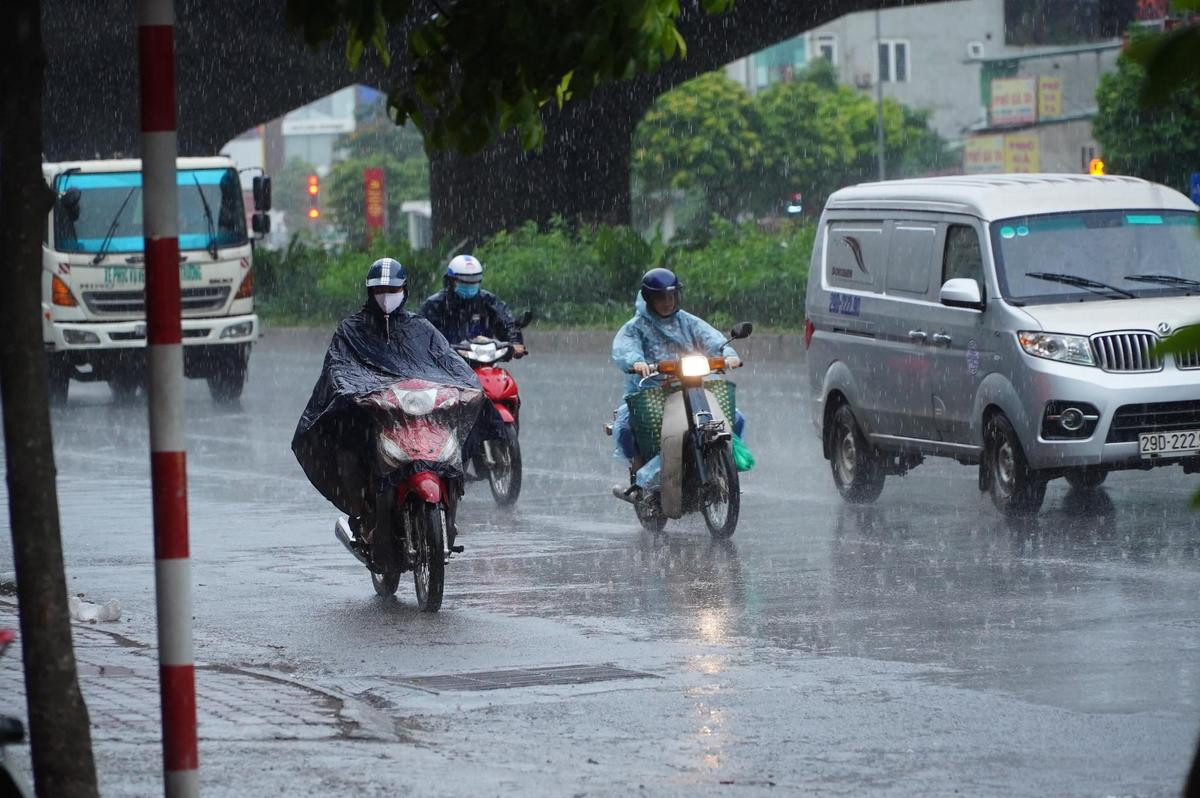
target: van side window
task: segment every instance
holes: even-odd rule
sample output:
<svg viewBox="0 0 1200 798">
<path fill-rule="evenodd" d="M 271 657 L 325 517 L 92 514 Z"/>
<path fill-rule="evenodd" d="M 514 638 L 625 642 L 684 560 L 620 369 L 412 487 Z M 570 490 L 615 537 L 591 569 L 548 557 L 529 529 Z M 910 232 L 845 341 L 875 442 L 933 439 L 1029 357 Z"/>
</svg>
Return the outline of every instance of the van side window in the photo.
<svg viewBox="0 0 1200 798">
<path fill-rule="evenodd" d="M 886 288 L 889 293 L 896 292 L 924 296 L 928 293 L 931 273 L 934 269 L 934 244 L 938 230 L 934 225 L 922 223 L 897 223 L 893 230 L 888 262 Z"/>
<path fill-rule="evenodd" d="M 825 247 L 825 275 L 829 284 L 836 287 L 852 288 L 869 291 L 878 290 L 876 278 L 883 269 L 885 253 L 884 248 L 883 223 L 879 221 L 839 221 L 830 222 L 826 232 Z"/>
<path fill-rule="evenodd" d="M 952 224 L 947 229 L 942 272 L 942 282 L 956 278 L 968 278 L 976 280 L 983 289 L 983 269 L 982 258 L 978 235 L 974 228 L 966 225 Z"/>
</svg>

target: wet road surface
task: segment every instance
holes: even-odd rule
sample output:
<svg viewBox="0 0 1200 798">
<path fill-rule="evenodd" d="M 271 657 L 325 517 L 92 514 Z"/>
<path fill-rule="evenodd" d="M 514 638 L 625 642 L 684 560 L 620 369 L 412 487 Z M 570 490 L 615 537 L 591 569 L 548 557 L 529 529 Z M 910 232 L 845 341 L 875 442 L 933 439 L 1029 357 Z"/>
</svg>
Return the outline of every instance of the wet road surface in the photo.
<svg viewBox="0 0 1200 798">
<path fill-rule="evenodd" d="M 806 414 L 806 379 L 794 341 L 763 337 L 740 346 L 750 365 L 736 375 L 757 469 L 743 477 L 742 519 L 732 541 L 714 544 L 700 519 L 671 522 L 661 537 L 640 531 L 631 508 L 608 495 L 624 474 L 600 428 L 619 398 L 620 378 L 593 336 L 532 337 L 533 356 L 512 366 L 523 393 L 524 490 L 515 510 L 497 510 L 482 482 L 471 486 L 459 517 L 466 553 L 449 564 L 444 609 L 437 615 L 418 614 L 407 574 L 395 601 L 375 598 L 366 571 L 332 539 L 335 511 L 309 486 L 287 447 L 319 369 L 328 333 L 272 330 L 252 355 L 250 383 L 239 405 L 214 407 L 201 381 L 188 386 L 190 502 L 197 660 L 273 672 L 361 700 L 395 724 L 398 743 L 349 742 L 306 753 L 292 783 L 378 794 L 675 794 L 800 791 L 850 795 L 1177 795 L 1200 727 L 1200 517 L 1186 506 L 1198 480 L 1175 469 L 1113 475 L 1102 489 L 1086 495 L 1052 482 L 1044 511 L 1031 523 L 1006 524 L 977 489 L 975 469 L 935 460 L 888 484 L 875 506 L 848 506 L 837 495 Z M 72 592 L 123 603 L 119 633 L 150 644 L 155 640 L 145 404 L 114 405 L 107 386 L 74 384 L 69 405 L 53 413 L 68 577 Z M 594 677 L 611 665 L 640 677 L 554 684 L 555 670 L 511 675 L 524 685 L 483 691 L 418 676 L 585 665 Z M 124 773 L 157 769 L 157 755 L 114 751 L 100 763 L 107 794 L 128 794 Z M 237 794 L 221 773 L 237 766 L 228 752 L 214 750 L 204 777 L 217 794 Z M 7 514 L 0 524 L 0 580 L 13 579 Z"/>
</svg>

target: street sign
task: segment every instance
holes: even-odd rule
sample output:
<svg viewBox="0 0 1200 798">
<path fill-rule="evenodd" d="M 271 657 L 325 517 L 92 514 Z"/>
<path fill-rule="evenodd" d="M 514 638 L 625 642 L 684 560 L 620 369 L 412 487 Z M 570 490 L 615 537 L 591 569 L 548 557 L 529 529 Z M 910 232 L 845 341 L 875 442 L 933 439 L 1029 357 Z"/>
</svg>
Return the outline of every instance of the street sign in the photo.
<svg viewBox="0 0 1200 798">
<path fill-rule="evenodd" d="M 1190 181 L 1190 196 L 1193 202 L 1200 204 L 1200 172 L 1195 172 L 1191 174 Z"/>
</svg>

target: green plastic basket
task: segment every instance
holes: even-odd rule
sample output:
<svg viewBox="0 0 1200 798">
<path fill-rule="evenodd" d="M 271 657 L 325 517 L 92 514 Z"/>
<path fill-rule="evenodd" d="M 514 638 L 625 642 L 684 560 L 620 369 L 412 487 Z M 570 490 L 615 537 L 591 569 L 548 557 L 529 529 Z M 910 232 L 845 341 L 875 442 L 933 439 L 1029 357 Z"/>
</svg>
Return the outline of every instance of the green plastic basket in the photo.
<svg viewBox="0 0 1200 798">
<path fill-rule="evenodd" d="M 664 409 L 669 395 L 679 389 L 667 390 L 659 386 L 626 396 L 625 400 L 630 412 L 632 426 L 639 453 L 647 461 L 659 452 L 661 429 Z M 722 411 L 728 421 L 732 425 L 736 410 L 736 387 L 734 383 L 724 380 L 709 380 L 704 383 L 705 388 L 715 396 Z"/>
</svg>

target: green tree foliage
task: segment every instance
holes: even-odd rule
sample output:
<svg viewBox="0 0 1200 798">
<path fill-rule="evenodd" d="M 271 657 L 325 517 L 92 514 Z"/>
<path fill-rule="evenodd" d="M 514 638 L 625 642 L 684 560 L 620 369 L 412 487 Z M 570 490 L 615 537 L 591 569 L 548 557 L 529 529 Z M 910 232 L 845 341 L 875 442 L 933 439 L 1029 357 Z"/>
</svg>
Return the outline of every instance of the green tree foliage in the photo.
<svg viewBox="0 0 1200 798">
<path fill-rule="evenodd" d="M 384 170 L 388 228 L 398 232 L 403 230 L 403 217 L 400 209 L 403 201 L 429 198 L 429 163 L 424 151 L 421 135 L 411 128 L 396 126 L 387 115 L 383 103 L 368 105 L 358 119 L 355 131 L 340 137 L 337 148 L 345 158 L 334 166 L 328 179 L 327 202 L 330 221 L 347 234 L 348 240 L 362 247 L 366 241 L 363 173 L 365 169 L 378 167 Z"/>
<path fill-rule="evenodd" d="M 1093 130 L 1111 173 L 1134 175 L 1186 191 L 1190 175 L 1200 163 L 1200 96 L 1194 86 L 1175 84 L 1167 91 L 1155 91 L 1152 96 L 1160 99 L 1153 105 L 1143 104 L 1147 83 L 1146 70 L 1126 54 L 1118 59 L 1117 70 L 1102 77 L 1096 93 L 1098 112 L 1093 122 Z"/>
<path fill-rule="evenodd" d="M 466 152 L 476 151 L 508 129 L 518 129 L 527 148 L 539 147 L 544 135 L 539 109 L 544 105 L 586 98 L 597 85 L 657 70 L 663 63 L 685 52 L 685 44 L 675 24 L 680 14 L 680 0 L 460 0 L 436 4 L 440 12 L 417 20 L 422 5 L 403 0 L 287 0 L 287 20 L 314 46 L 345 33 L 348 60 L 355 65 L 369 45 L 388 60 L 388 26 L 408 31 L 405 81 L 391 88 L 389 102 L 399 124 L 414 120 L 433 149 L 451 148 Z M 718 13 L 731 9 L 733 0 L 700 0 L 705 12 Z"/>
<path fill-rule="evenodd" d="M 637 129 L 633 145 L 632 168 L 635 180 L 654 191 L 684 190 L 702 188 L 712 211 L 730 220 L 745 206 L 744 198 L 753 176 L 763 163 L 763 148 L 753 99 L 742 86 L 717 71 L 702 76 L 658 98 Z"/>
<path fill-rule="evenodd" d="M 876 179 L 877 109 L 874 99 L 837 82 L 833 68 L 820 59 L 791 82 L 776 84 L 752 99 L 739 85 L 714 72 L 680 86 L 660 98 L 638 128 L 633 157 L 633 174 L 645 191 L 701 188 L 706 193 L 709 211 L 729 220 L 743 212 L 776 213 L 791 194 L 799 191 L 810 214 L 819 212 L 828 194 L 846 184 Z M 951 162 L 945 143 L 929 126 L 927 114 L 885 99 L 883 106 L 887 177 L 894 178 L 924 174 Z"/>
</svg>

